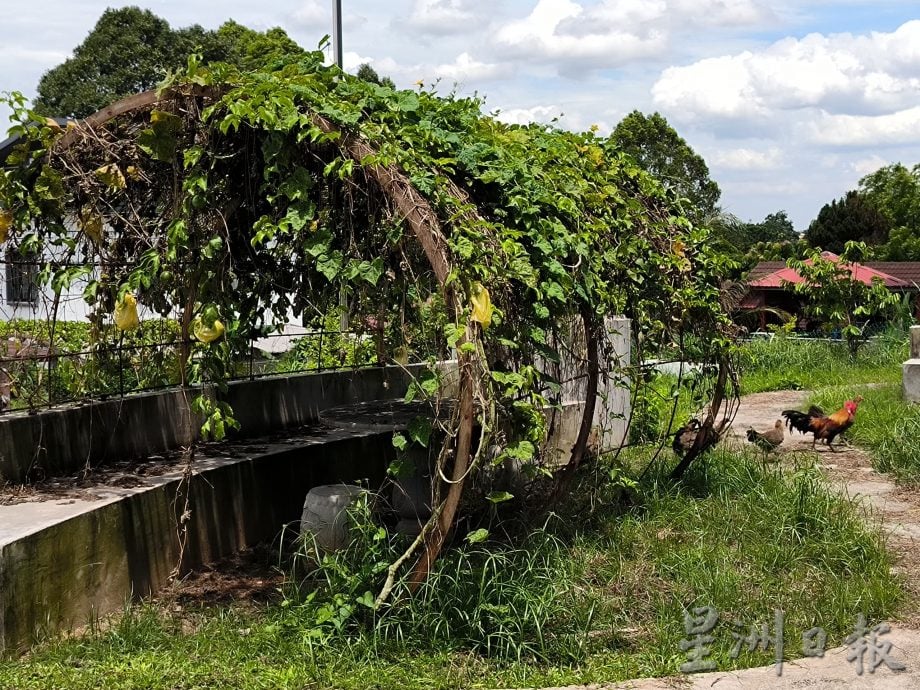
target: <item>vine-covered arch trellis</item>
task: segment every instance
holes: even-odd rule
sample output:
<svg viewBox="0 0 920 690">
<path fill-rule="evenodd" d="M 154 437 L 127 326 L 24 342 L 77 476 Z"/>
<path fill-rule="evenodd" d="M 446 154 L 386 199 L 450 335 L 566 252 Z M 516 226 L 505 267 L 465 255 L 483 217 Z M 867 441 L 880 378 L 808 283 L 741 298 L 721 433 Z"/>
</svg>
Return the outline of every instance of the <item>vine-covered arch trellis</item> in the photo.
<svg viewBox="0 0 920 690">
<path fill-rule="evenodd" d="M 588 388 L 578 438 L 567 462 L 552 468 L 551 496 L 559 497 L 585 454 L 601 375 L 642 379 L 635 371 L 605 371 L 600 350 L 604 316 L 621 313 L 632 320 L 638 359 L 647 353 L 720 363 L 720 375 L 704 427 L 716 427 L 728 379 L 729 324 L 719 305 L 720 257 L 709 249 L 707 229 L 695 227 L 679 214 L 680 203 L 595 131 L 576 134 L 541 125 L 511 126 L 482 114 L 480 101 L 382 87 L 323 66 L 320 52 L 272 72 L 240 74 L 222 66 L 201 67 L 195 63 L 163 89 L 125 99 L 64 130 L 35 119 L 19 104 L 23 142 L 5 166 L 0 195 L 4 221 L 17 244 L 62 252 L 68 260 L 48 263 L 42 276 L 57 292 L 83 280 L 98 338 L 122 337 L 111 321 L 137 301 L 162 315 L 176 314 L 181 327 L 181 382 L 226 381 L 253 333 L 269 329 L 291 313 L 323 317 L 345 303 L 351 315 L 375 323 L 381 351 L 415 347 L 432 362 L 455 350 L 461 379 L 439 455 L 434 517 L 405 557 L 392 566 L 379 600 L 385 599 L 402 564 L 423 546 L 408 582 L 421 582 L 451 529 L 467 478 L 488 450 L 493 458 L 538 463 L 543 409 L 560 390 L 549 365 L 560 359 L 558 331 L 573 317 L 581 321 L 585 336 L 584 369 Z M 198 409 L 216 430 L 231 419 L 231 410 L 199 398 Z M 415 387 L 421 395 L 438 392 L 436 368 Z M 708 436 L 700 433 L 697 453 Z"/>
</svg>

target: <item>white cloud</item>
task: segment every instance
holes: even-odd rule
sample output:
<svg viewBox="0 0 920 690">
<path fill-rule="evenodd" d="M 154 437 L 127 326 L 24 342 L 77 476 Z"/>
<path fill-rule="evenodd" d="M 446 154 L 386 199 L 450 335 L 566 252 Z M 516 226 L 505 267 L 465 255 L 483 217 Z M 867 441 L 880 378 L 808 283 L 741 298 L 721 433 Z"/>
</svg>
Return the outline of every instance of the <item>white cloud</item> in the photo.
<svg viewBox="0 0 920 690">
<path fill-rule="evenodd" d="M 469 53 L 465 52 L 457 56 L 454 62 L 437 66 L 434 70 L 435 76 L 452 82 L 483 81 L 507 75 L 512 69 L 508 64 L 486 63 L 476 60 Z"/>
<path fill-rule="evenodd" d="M 641 27 L 654 25 L 678 33 L 700 26 L 718 27 L 756 26 L 773 19 L 773 13 L 762 3 L 749 0 L 605 0 L 598 5 L 586 9 L 582 15 L 582 20 L 586 26 L 613 28 L 627 28 L 633 31 L 641 31 Z"/>
<path fill-rule="evenodd" d="M 801 38 L 784 38 L 757 52 L 747 51 L 738 54 L 704 59 L 690 65 L 666 69 L 652 88 L 654 102 L 680 118 L 692 120 L 702 117 L 743 118 L 773 117 L 778 111 L 814 108 L 837 114 L 859 115 L 892 113 L 917 103 L 920 92 L 920 21 L 909 21 L 892 33 L 875 32 L 860 36 L 841 34 L 825 35 L 814 33 Z"/>
<path fill-rule="evenodd" d="M 27 47 L 26 46 L 8 45 L 0 46 L 0 61 L 7 61 L 20 63 L 25 62 L 35 63 L 41 66 L 58 64 L 70 57 L 70 53 L 57 50 L 52 50 L 36 48 L 32 46 Z"/>
<path fill-rule="evenodd" d="M 529 108 L 513 108 L 499 112 L 496 119 L 509 124 L 515 124 L 524 125 L 535 122 L 544 124 L 548 123 L 562 115 L 561 107 L 557 105 L 540 105 Z"/>
<path fill-rule="evenodd" d="M 361 56 L 359 53 L 351 51 L 343 51 L 343 69 L 350 72 L 356 71 L 359 66 L 363 64 L 368 64 L 373 66 L 375 62 L 374 58 Z"/>
<path fill-rule="evenodd" d="M 312 27 L 320 24 L 329 25 L 332 18 L 332 13 L 328 3 L 320 4 L 319 0 L 303 0 L 300 7 L 292 13 L 292 18 L 295 23 L 303 26 Z"/>
<path fill-rule="evenodd" d="M 652 96 L 655 104 L 677 114 L 683 120 L 693 120 L 698 116 L 737 117 L 754 117 L 766 114 L 766 109 L 745 64 L 754 57 L 749 51 L 735 57 L 728 56 L 704 59 L 688 67 L 668 67 L 652 87 Z"/>
<path fill-rule="evenodd" d="M 499 49 L 509 55 L 553 63 L 563 72 L 571 74 L 580 69 L 599 69 L 621 66 L 633 61 L 657 59 L 668 53 L 676 35 L 698 34 L 700 29 L 729 28 L 741 26 L 759 26 L 772 19 L 772 13 L 758 0 L 604 0 L 597 4 L 567 0 L 539 0 L 529 16 L 506 23 L 496 32 L 495 41 Z"/>
<path fill-rule="evenodd" d="M 764 151 L 741 147 L 743 148 L 724 149 L 718 151 L 709 159 L 715 167 L 732 170 L 771 170 L 781 166 L 783 159 L 782 151 L 776 147 L 771 147 Z"/>
<path fill-rule="evenodd" d="M 756 26 L 776 20 L 773 10 L 765 2 L 753 2 L 749 0 L 677 0 L 669 10 L 681 23 L 687 19 L 694 23 L 712 26 L 741 27 L 746 26 Z"/>
<path fill-rule="evenodd" d="M 571 71 L 574 64 L 590 68 L 611 67 L 635 59 L 651 57 L 665 48 L 665 35 L 661 30 L 651 29 L 638 33 L 612 26 L 599 25 L 596 30 L 574 21 L 583 15 L 584 7 L 570 0 L 539 0 L 531 14 L 524 19 L 511 22 L 498 29 L 495 38 L 498 48 L 506 54 L 554 63 L 561 71 Z"/>
<path fill-rule="evenodd" d="M 416 29 L 434 34 L 445 34 L 462 33 L 481 29 L 480 20 L 476 17 L 468 3 L 463 0 L 415 0 L 412 11 L 407 22 Z"/>
<path fill-rule="evenodd" d="M 890 114 L 877 116 L 862 116 L 822 114 L 820 118 L 810 126 L 812 139 L 818 143 L 839 146 L 858 146 L 920 144 L 920 105 Z"/>
<path fill-rule="evenodd" d="M 861 177 L 871 173 L 884 166 L 889 165 L 892 161 L 877 155 L 871 155 L 871 156 L 852 161 L 848 166 L 851 171 L 857 174 Z"/>
</svg>

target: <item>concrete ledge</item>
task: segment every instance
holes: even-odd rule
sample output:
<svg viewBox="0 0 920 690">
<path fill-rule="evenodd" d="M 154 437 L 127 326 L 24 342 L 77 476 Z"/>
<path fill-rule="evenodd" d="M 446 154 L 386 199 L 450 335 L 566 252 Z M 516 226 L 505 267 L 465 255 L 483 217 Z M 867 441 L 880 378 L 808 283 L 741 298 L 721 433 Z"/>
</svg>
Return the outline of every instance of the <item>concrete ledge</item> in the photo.
<svg viewBox="0 0 920 690">
<path fill-rule="evenodd" d="M 304 498 L 309 489 L 319 484 L 367 480 L 372 488 L 380 485 L 393 454 L 389 432 L 362 430 L 333 430 L 315 434 L 295 435 L 242 457 L 207 457 L 195 461 L 195 474 L 190 484 L 191 513 L 187 546 L 179 565 L 178 519 L 185 496 L 179 466 L 158 477 L 144 478 L 144 485 L 129 489 L 101 486 L 85 500 L 59 500 L 0 506 L 0 650 L 23 650 L 43 636 L 85 625 L 94 617 L 119 611 L 129 599 L 145 596 L 161 588 L 176 565 L 183 571 L 277 537 L 286 524 L 298 522 Z"/>
<path fill-rule="evenodd" d="M 97 466 L 111 459 L 125 460 L 144 457 L 186 445 L 197 436 L 200 420 L 190 417 L 183 390 L 131 395 L 117 399 L 41 411 L 35 414 L 16 413 L 0 416 L 0 480 L 16 483 L 73 473 L 87 466 Z M 376 367 L 342 371 L 277 376 L 231 383 L 224 398 L 232 407 L 242 427 L 239 436 L 250 437 L 316 422 L 322 409 L 365 400 L 377 400 L 403 396 L 413 376 L 422 370 L 423 365 L 412 365 L 406 369 L 396 366 Z M 454 363 L 446 362 L 443 366 L 449 370 Z"/>
</svg>

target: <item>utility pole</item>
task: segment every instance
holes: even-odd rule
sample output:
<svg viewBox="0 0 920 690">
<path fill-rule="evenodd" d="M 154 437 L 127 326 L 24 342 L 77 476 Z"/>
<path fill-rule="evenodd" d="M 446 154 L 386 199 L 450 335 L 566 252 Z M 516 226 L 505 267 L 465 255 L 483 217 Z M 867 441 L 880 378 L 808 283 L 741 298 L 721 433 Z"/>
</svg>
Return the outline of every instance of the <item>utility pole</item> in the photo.
<svg viewBox="0 0 920 690">
<path fill-rule="evenodd" d="M 341 0 L 333 0 L 333 56 L 334 64 L 343 70 L 342 26 L 341 15 Z M 349 322 L 347 291 L 344 281 L 340 286 L 339 295 L 339 301 L 340 315 L 339 322 L 340 332 L 344 333 L 348 330 Z"/>
<path fill-rule="evenodd" d="M 341 11 L 341 0 L 333 0 L 333 56 L 334 62 L 338 67 L 343 68 L 342 30 Z"/>
</svg>

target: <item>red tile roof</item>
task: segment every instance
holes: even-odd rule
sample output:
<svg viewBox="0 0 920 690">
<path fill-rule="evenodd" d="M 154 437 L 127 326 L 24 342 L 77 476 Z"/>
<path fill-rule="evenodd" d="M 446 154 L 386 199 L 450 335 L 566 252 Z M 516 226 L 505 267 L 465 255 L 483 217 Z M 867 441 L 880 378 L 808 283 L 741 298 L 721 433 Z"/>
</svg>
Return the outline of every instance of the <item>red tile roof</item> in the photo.
<svg viewBox="0 0 920 690">
<path fill-rule="evenodd" d="M 786 283 L 801 283 L 802 279 L 794 269 L 786 267 L 784 262 L 762 262 L 751 271 L 749 279 L 751 288 L 784 288 Z M 903 289 L 913 287 L 913 283 L 864 264 L 853 263 L 847 265 L 853 277 L 866 284 L 871 284 L 874 278 L 880 278 L 888 288 Z M 838 261 L 840 257 L 830 252 L 822 252 L 822 258 Z M 780 268 L 772 270 L 774 264 L 779 264 Z M 806 261 L 807 265 L 812 262 Z"/>
<path fill-rule="evenodd" d="M 920 262 L 865 262 L 865 265 L 879 271 L 895 277 L 906 282 L 914 285 L 920 288 Z"/>
<path fill-rule="evenodd" d="M 784 261 L 762 261 L 752 268 L 748 275 L 748 280 L 751 281 L 757 280 L 777 271 L 783 269 L 786 265 Z"/>
</svg>

